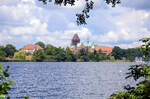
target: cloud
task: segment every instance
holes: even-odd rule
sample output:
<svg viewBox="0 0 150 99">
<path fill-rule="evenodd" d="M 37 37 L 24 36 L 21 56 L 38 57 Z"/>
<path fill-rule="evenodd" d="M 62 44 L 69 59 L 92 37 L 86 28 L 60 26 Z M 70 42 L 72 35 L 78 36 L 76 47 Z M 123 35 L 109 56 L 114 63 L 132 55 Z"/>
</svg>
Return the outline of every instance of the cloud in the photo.
<svg viewBox="0 0 150 99">
<path fill-rule="evenodd" d="M 122 0 L 121 3 L 122 6 L 124 7 L 128 7 L 136 9 L 139 9 L 137 10 L 141 9 L 150 10 L 150 4 L 149 0 Z"/>
<path fill-rule="evenodd" d="M 119 44 L 115 46 L 118 46 L 125 49 L 130 48 L 135 48 L 141 46 L 143 44 L 140 42 L 131 42 L 133 43 L 125 44 Z"/>
<path fill-rule="evenodd" d="M 95 32 L 95 30 L 95 28 L 97 33 L 91 33 L 94 34 L 92 38 L 93 42 L 95 39 L 97 42 L 98 43 L 103 45 L 105 44 L 115 46 L 113 45 L 119 44 L 124 45 L 124 46 L 129 44 L 130 45 L 136 44 L 132 42 L 136 42 L 140 39 L 144 37 L 148 36 L 149 32 L 150 32 L 149 27 L 149 26 L 144 23 L 147 23 L 150 18 L 150 12 L 143 10 L 137 10 L 127 8 L 119 7 L 118 7 L 114 9 L 110 8 L 110 10 L 100 10 L 93 12 L 98 14 L 95 15 L 91 17 L 93 18 L 91 23 L 88 24 L 93 24 L 89 27 L 91 28 L 91 26 L 94 30 L 89 30 Z M 128 47 L 130 46 L 125 46 Z M 116 14 L 117 12 L 117 16 Z M 120 10 L 117 10 L 118 9 Z"/>
<path fill-rule="evenodd" d="M 124 48 L 137 46 L 138 45 L 137 41 L 141 38 L 149 36 L 150 29 L 149 25 L 150 17 L 150 13 L 148 10 L 148 5 L 146 0 L 133 0 L 135 3 L 135 5 L 126 5 L 130 0 L 124 0 L 121 5 L 117 5 L 116 8 L 112 8 L 105 4 L 104 0 L 94 0 L 95 4 L 94 9 L 90 13 L 90 17 L 87 21 L 87 25 L 83 26 L 76 26 L 76 19 L 75 14 L 81 12 L 84 6 L 83 2 L 79 0 L 78 5 L 73 7 L 69 6 L 66 7 L 56 6 L 52 3 L 48 4 L 49 5 L 44 5 L 40 2 L 36 0 L 3 0 L 0 4 L 0 40 L 3 44 L 12 43 L 19 48 L 20 48 L 27 44 L 34 43 L 38 41 L 42 41 L 47 44 L 52 44 L 52 45 L 65 47 L 70 45 L 72 37 L 77 32 L 82 41 L 90 40 L 90 41 L 94 42 L 99 45 L 106 45 L 113 46 L 118 45 Z M 147 6 L 145 8 L 140 5 Z"/>
</svg>

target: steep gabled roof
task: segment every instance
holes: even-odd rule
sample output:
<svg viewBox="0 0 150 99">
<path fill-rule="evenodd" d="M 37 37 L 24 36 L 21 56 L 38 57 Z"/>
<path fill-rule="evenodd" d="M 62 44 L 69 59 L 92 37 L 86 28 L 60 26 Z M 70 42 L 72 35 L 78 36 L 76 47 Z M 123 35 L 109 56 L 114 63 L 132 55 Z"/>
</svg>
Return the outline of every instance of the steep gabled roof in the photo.
<svg viewBox="0 0 150 99">
<path fill-rule="evenodd" d="M 33 50 L 36 49 L 41 50 L 44 49 L 39 46 L 40 45 L 35 45 L 30 44 L 25 46 L 23 46 L 25 47 L 21 49 L 24 50 Z"/>
<path fill-rule="evenodd" d="M 79 36 L 77 35 L 79 34 L 74 34 L 72 41 L 73 40 L 80 40 Z"/>
</svg>

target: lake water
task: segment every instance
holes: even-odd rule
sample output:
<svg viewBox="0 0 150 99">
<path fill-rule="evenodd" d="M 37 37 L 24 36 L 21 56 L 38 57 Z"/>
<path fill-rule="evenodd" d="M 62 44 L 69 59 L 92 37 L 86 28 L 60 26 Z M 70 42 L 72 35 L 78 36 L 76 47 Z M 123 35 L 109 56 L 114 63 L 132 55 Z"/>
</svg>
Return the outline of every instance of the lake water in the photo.
<svg viewBox="0 0 150 99">
<path fill-rule="evenodd" d="M 56 63 L 48 62 L 6 62 L 0 64 L 2 64 L 9 65 L 11 68 L 9 72 L 11 77 L 10 78 L 14 80 L 14 84 L 12 89 L 9 93 L 11 99 L 23 99 L 22 97 L 25 95 L 29 95 L 30 99 L 106 99 L 115 91 L 123 89 L 123 86 L 129 84 L 134 84 L 135 82 L 131 79 L 125 79 L 126 74 L 124 73 L 128 72 L 129 65 L 137 64 L 138 63 L 122 62 L 91 62 L 81 62 L 83 63 L 78 62 L 74 63 L 70 62 L 63 63 L 63 62 Z"/>
</svg>

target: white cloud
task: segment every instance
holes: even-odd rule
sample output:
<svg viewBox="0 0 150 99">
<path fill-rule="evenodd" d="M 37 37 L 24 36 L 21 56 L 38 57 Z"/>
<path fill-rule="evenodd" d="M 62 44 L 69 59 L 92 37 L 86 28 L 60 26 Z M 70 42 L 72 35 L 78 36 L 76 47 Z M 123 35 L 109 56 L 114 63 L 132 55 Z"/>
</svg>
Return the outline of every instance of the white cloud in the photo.
<svg viewBox="0 0 150 99">
<path fill-rule="evenodd" d="M 4 30 L 1 32 L 0 33 L 0 43 L 1 41 L 0 45 L 1 43 L 4 44 L 6 42 L 12 41 L 13 39 L 14 38 L 7 34 L 7 31 Z"/>
<path fill-rule="evenodd" d="M 65 29 L 63 38 L 67 38 L 74 35 L 76 32 L 80 37 L 82 39 L 87 39 L 91 37 L 92 35 L 90 31 L 86 28 L 83 27 L 78 29 L 72 30 L 66 30 Z"/>
<path fill-rule="evenodd" d="M 99 42 L 109 43 L 116 42 L 127 42 L 136 41 L 148 35 L 150 31 L 149 31 L 146 26 L 145 28 L 145 23 L 150 17 L 150 13 L 145 11 L 139 10 L 133 10 L 129 9 L 132 11 L 126 11 L 122 14 L 118 16 L 113 17 L 109 17 L 112 24 L 110 25 L 114 27 L 116 27 L 111 29 L 106 33 L 97 35 L 97 33 L 93 39 L 98 39 Z M 127 10 L 129 10 L 128 8 Z"/>
<path fill-rule="evenodd" d="M 140 42 L 131 42 L 133 43 L 125 44 L 119 44 L 115 46 L 118 46 L 125 49 L 129 48 L 133 48 L 141 46 L 143 44 Z"/>
<path fill-rule="evenodd" d="M 56 46 L 65 46 L 69 45 L 72 38 L 75 33 L 78 33 L 82 42 L 88 39 L 99 44 L 115 45 L 116 43 L 122 47 L 131 47 L 139 44 L 133 42 L 135 42 L 144 37 L 150 36 L 149 26 L 145 24 L 150 17 L 150 12 L 145 10 L 139 10 L 118 6 L 115 8 L 105 8 L 106 4 L 101 0 L 95 0 L 96 7 L 90 13 L 90 17 L 87 21 L 87 26 L 77 26 L 75 22 L 76 18 L 75 16 L 76 12 L 81 12 L 84 4 L 83 3 L 84 0 L 79 0 L 77 5 L 73 7 L 61 7 L 57 8 L 53 7 L 47 8 L 48 5 L 43 6 L 37 5 L 37 1 L 33 0 L 3 0 L 0 4 L 0 40 L 4 42 L 11 41 L 15 41 L 16 45 L 20 42 L 24 42 L 24 44 L 39 41 L 43 41 L 43 42 L 52 44 Z"/>
</svg>

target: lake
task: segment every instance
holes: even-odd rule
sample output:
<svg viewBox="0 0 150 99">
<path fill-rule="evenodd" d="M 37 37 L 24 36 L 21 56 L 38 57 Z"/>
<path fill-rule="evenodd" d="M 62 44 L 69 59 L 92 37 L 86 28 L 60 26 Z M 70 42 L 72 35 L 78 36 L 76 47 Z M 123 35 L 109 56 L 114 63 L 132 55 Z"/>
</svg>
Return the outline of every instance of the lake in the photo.
<svg viewBox="0 0 150 99">
<path fill-rule="evenodd" d="M 67 63 L 61 62 L 10 62 L 2 62 L 1 64 L 9 65 L 10 67 L 10 79 L 14 79 L 14 86 L 13 84 L 12 89 L 9 93 L 11 99 L 23 99 L 22 97 L 25 95 L 29 95 L 30 99 L 106 99 L 115 91 L 123 89 L 123 86 L 129 84 L 134 84 L 135 82 L 131 79 L 125 79 L 126 74 L 124 73 L 128 72 L 129 65 L 137 64 L 138 63 L 124 62 L 74 62 L 76 63 L 70 62 L 65 62 Z"/>
</svg>

